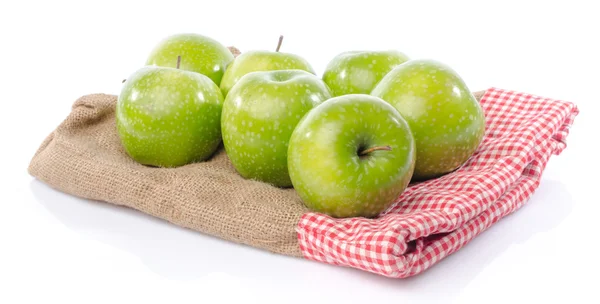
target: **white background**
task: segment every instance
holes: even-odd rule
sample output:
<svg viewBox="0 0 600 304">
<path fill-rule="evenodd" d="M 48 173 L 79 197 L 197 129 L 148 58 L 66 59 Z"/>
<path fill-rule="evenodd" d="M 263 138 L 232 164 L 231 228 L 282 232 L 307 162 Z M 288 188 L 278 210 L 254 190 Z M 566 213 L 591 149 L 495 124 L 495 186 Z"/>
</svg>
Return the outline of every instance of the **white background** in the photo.
<svg viewBox="0 0 600 304">
<path fill-rule="evenodd" d="M 542 303 L 548 300 L 598 303 L 598 235 L 597 156 L 600 71 L 600 22 L 592 1 L 478 1 L 339 1 L 105 1 L 1 1 L 0 6 L 0 134 L 2 167 L 0 173 L 0 303 L 273 303 Z M 433 58 L 452 65 L 474 91 L 493 86 L 574 101 L 581 111 L 571 131 L 565 153 L 550 160 L 540 187 L 528 204 L 425 273 L 409 279 L 395 280 L 355 270 L 272 254 L 185 230 L 130 210 L 82 200 L 55 191 L 26 174 L 28 162 L 42 140 L 68 115 L 72 103 L 82 95 L 99 92 L 117 94 L 122 80 L 142 65 L 150 49 L 164 36 L 181 32 L 203 33 L 242 50 L 275 48 L 279 34 L 286 35 L 281 51 L 301 54 L 321 73 L 329 60 L 339 52 L 355 49 L 399 49 L 414 58 Z"/>
</svg>

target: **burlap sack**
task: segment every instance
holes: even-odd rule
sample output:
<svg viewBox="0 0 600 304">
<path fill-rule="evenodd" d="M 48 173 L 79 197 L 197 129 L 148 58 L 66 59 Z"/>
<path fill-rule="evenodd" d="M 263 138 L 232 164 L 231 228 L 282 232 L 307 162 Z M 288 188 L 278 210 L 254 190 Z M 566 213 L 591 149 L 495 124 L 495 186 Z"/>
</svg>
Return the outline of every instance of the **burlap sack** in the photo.
<svg viewBox="0 0 600 304">
<path fill-rule="evenodd" d="M 115 112 L 117 95 L 90 94 L 76 100 L 69 115 L 44 141 L 34 155 L 28 168 L 30 174 L 50 186 L 63 192 L 83 198 L 97 200 L 132 208 L 180 226 L 235 242 L 290 256 L 302 256 L 295 229 L 302 214 L 308 211 L 294 190 L 277 188 L 264 183 L 242 178 L 231 164 L 222 146 L 216 154 L 207 161 L 170 169 L 149 167 L 138 164 L 125 153 L 116 131 Z M 476 92 L 478 100 L 484 92 Z"/>
</svg>

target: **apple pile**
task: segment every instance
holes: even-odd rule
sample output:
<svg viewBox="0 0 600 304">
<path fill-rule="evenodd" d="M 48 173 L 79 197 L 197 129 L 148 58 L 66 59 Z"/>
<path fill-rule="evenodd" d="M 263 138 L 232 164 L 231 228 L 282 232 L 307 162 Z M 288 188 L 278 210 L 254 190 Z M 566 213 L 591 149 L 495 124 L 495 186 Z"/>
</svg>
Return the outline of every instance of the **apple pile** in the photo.
<svg viewBox="0 0 600 304">
<path fill-rule="evenodd" d="M 470 158 L 483 139 L 485 120 L 481 107 L 459 75 L 447 65 L 433 60 L 412 59 L 400 51 L 351 51 L 342 53 L 332 58 L 321 77 L 317 76 L 309 62 L 297 54 L 280 52 L 281 40 L 274 51 L 250 50 L 235 57 L 229 49 L 215 39 L 197 34 L 178 34 L 164 38 L 150 53 L 145 65 L 127 78 L 118 97 L 116 112 L 117 131 L 126 153 L 140 164 L 156 167 L 171 168 L 208 160 L 222 144 L 233 166 L 242 177 L 282 188 L 294 188 L 307 208 L 336 217 L 376 217 L 388 208 L 411 182 L 437 178 L 456 170 Z"/>
</svg>

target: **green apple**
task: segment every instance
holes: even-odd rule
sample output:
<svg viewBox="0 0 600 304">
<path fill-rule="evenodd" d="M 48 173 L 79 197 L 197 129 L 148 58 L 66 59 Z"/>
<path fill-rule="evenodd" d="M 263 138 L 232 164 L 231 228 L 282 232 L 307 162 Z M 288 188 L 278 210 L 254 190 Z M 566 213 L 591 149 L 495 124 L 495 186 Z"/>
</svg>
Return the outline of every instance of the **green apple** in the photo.
<svg viewBox="0 0 600 304">
<path fill-rule="evenodd" d="M 317 105 L 331 97 L 329 90 L 322 80 L 315 75 L 302 70 L 278 70 L 276 71 L 259 71 L 245 74 L 233 87 L 225 99 L 222 114 L 222 130 L 224 147 L 233 165 L 243 177 L 269 183 L 278 187 L 290 187 L 291 183 L 288 172 L 287 157 L 289 139 L 296 125 L 304 115 Z"/>
<path fill-rule="evenodd" d="M 455 170 L 465 163 L 477 149 L 484 136 L 485 128 L 485 117 L 480 105 L 463 80 L 455 71 L 445 64 L 432 60 L 419 59 L 409 61 L 395 68 L 382 79 L 372 92 L 373 96 L 379 97 L 393 105 L 405 118 L 410 125 L 417 145 L 417 159 L 413 180 L 424 180 L 441 176 Z"/>
<path fill-rule="evenodd" d="M 349 94 L 329 99 L 316 107 L 304 116 L 293 131 L 288 148 L 288 169 L 293 186 L 306 206 L 314 211 L 324 213 L 336 218 L 357 217 L 373 218 L 377 216 L 390 207 L 404 191 L 410 182 L 416 159 L 416 145 L 409 126 L 399 112 L 388 103 L 379 98 L 364 94 Z"/>
<path fill-rule="evenodd" d="M 347 94 L 370 94 L 373 89 L 384 76 L 395 67 L 409 60 L 408 56 L 401 52 L 394 50 L 387 50 L 385 51 L 350 51 L 339 54 L 332 59 L 327 65 L 323 75 L 323 79 L 330 89 L 335 97 Z"/>
<path fill-rule="evenodd" d="M 146 61 L 146 65 L 150 65 L 175 68 L 178 56 L 181 56 L 180 69 L 196 72 L 207 76 L 218 86 L 221 81 L 227 67 L 233 60 L 234 56 L 230 50 L 219 42 L 209 37 L 192 33 L 183 33 L 169 36 L 160 41 L 151 52 Z"/>
<path fill-rule="evenodd" d="M 126 80 L 118 97 L 116 108 L 117 131 L 125 151 L 136 161 L 144 165 L 160 167 L 177 167 L 194 162 L 206 160 L 216 151 L 221 142 L 220 120 L 223 102 L 223 98 L 217 85 L 209 78 L 201 74 L 175 68 L 146 66 L 136 71 Z"/>
<path fill-rule="evenodd" d="M 256 71 L 266 71 L 299 69 L 315 74 L 313 69 L 309 62 L 302 57 L 296 54 L 280 52 L 279 49 L 281 45 L 281 36 L 276 51 L 258 50 L 252 50 L 238 55 L 226 70 L 220 85 L 223 96 L 226 97 L 228 93 L 232 88 L 245 74 Z"/>
</svg>

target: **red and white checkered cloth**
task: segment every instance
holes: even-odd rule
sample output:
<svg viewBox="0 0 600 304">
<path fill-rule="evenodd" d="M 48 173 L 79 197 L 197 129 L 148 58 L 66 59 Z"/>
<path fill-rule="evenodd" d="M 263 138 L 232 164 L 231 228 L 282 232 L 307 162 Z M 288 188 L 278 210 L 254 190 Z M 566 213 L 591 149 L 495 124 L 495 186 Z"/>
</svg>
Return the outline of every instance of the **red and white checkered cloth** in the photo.
<svg viewBox="0 0 600 304">
<path fill-rule="evenodd" d="M 397 203 L 377 219 L 352 218 L 348 219 L 337 219 L 318 213 L 307 213 L 301 219 L 297 228 L 300 246 L 305 258 L 331 264 L 351 267 L 393 278 L 402 278 L 419 274 L 460 248 L 500 219 L 521 207 L 538 187 L 543 171 L 551 155 L 559 155 L 565 148 L 570 126 L 579 112 L 574 103 L 546 98 L 529 94 L 495 88 L 488 89 L 480 102 L 486 115 L 487 129 L 483 142 L 468 162 L 458 170 L 443 177 L 412 185 L 398 198 Z"/>
</svg>

